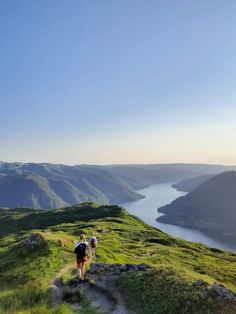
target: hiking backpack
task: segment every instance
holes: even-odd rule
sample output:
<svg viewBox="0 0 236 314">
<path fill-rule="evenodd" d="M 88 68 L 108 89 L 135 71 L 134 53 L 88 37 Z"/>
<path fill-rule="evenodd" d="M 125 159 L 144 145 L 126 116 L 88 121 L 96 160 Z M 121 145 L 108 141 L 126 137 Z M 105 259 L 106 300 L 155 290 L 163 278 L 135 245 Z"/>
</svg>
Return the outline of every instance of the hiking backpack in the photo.
<svg viewBox="0 0 236 314">
<path fill-rule="evenodd" d="M 82 258 L 86 256 L 86 250 L 87 246 L 86 243 L 80 243 L 76 249 L 77 258 Z"/>
<path fill-rule="evenodd" d="M 90 241 L 92 245 L 95 245 L 95 241 L 96 242 L 94 237 L 90 239 L 92 240 Z"/>
</svg>

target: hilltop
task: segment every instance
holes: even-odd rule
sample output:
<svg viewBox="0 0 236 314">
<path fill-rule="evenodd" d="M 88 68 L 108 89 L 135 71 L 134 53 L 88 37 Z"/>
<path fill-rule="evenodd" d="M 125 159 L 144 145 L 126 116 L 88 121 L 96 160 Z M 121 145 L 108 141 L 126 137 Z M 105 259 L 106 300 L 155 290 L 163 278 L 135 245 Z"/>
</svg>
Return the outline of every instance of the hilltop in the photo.
<svg viewBox="0 0 236 314">
<path fill-rule="evenodd" d="M 160 208 L 159 211 L 166 214 L 158 218 L 158 221 L 194 228 L 202 231 L 218 239 L 224 238 L 224 241 L 232 242 L 236 240 L 236 171 L 228 171 L 213 177 L 205 182 L 188 194 L 175 200 L 170 204 Z"/>
<path fill-rule="evenodd" d="M 27 209 L 0 209 L 0 282 L 1 286 L 0 297 L 0 313 L 13 314 L 59 314 L 78 313 L 89 314 L 102 313 L 94 309 L 79 286 L 75 287 L 72 294 L 70 288 L 75 282 L 75 274 L 73 269 L 64 274 L 60 281 L 63 303 L 53 308 L 49 285 L 58 272 L 74 260 L 73 251 L 73 243 L 82 232 L 90 236 L 95 229 L 99 241 L 98 256 L 97 262 L 113 265 L 117 263 L 122 264 L 146 264 L 149 269 L 144 272 L 135 272 L 120 274 L 115 280 L 115 285 L 131 313 L 143 314 L 172 313 L 232 313 L 236 310 L 230 300 L 216 297 L 214 282 L 221 284 L 236 293 L 236 257 L 234 253 L 211 248 L 198 243 L 192 243 L 169 236 L 157 229 L 150 227 L 118 206 L 99 205 L 94 203 L 84 203 L 78 205 L 47 211 Z M 90 285 L 97 291 L 101 291 L 110 299 L 114 298 L 113 290 L 99 288 L 100 280 L 97 276 L 97 282 L 90 281 Z M 79 304 L 79 307 L 70 307 L 70 303 Z M 118 266 L 111 266 L 112 272 Z M 32 237 L 38 241 L 30 242 Z M 98 268 L 101 277 L 104 274 Z M 91 272 L 90 279 L 94 278 Z"/>
</svg>

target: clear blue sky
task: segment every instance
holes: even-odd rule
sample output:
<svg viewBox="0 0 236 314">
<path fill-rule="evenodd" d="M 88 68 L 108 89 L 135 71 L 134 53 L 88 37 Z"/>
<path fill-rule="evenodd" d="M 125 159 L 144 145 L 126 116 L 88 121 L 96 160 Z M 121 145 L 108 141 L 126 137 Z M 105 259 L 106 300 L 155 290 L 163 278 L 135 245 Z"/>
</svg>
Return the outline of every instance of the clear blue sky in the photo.
<svg viewBox="0 0 236 314">
<path fill-rule="evenodd" d="M 88 163 L 98 164 L 119 163 L 198 162 L 236 164 L 236 0 L 150 0 L 146 1 L 134 0 L 72 0 L 68 1 L 62 0 L 7 0 L 0 3 L 0 160 L 11 161 L 42 161 L 71 164 Z"/>
</svg>

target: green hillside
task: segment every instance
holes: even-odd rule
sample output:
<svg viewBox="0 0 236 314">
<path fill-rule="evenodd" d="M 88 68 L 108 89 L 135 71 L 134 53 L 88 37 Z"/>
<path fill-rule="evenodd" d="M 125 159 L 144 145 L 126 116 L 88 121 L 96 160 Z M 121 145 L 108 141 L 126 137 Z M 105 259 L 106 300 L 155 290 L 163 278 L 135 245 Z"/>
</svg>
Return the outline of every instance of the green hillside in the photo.
<svg viewBox="0 0 236 314">
<path fill-rule="evenodd" d="M 215 176 L 205 182 L 188 194 L 175 200 L 170 204 L 159 209 L 159 211 L 166 214 L 158 218 L 158 220 L 167 223 L 172 223 L 200 230 L 213 237 L 219 240 L 223 239 L 225 243 L 235 243 L 236 239 L 236 171 L 228 171 Z"/>
<path fill-rule="evenodd" d="M 0 205 L 7 207 L 22 207 L 43 208 L 47 209 L 54 208 L 67 205 L 55 192 L 50 186 L 47 180 L 40 176 L 29 173 L 22 173 L 24 174 L 7 175 L 0 177 Z"/>
<path fill-rule="evenodd" d="M 90 236 L 95 230 L 99 240 L 98 257 L 97 262 L 116 263 L 129 263 L 138 264 L 145 263 L 151 267 L 148 272 L 122 276 L 116 284 L 134 313 L 186 313 L 190 310 L 187 305 L 191 304 L 192 313 L 232 313 L 236 309 L 228 302 L 222 302 L 209 298 L 203 301 L 201 288 L 193 285 L 196 280 L 201 279 L 211 284 L 217 282 L 236 292 L 236 254 L 206 247 L 201 244 L 195 244 L 171 237 L 157 229 L 148 226 L 137 218 L 128 214 L 124 209 L 117 206 L 100 206 L 94 203 L 85 203 L 75 206 L 62 208 L 47 212 L 39 211 L 34 212 L 30 209 L 0 210 L 0 313 L 42 314 L 51 313 L 57 314 L 76 313 L 98 313 L 81 297 L 81 293 L 76 295 L 81 304 L 79 309 L 72 309 L 65 303 L 53 308 L 49 286 L 51 280 L 63 266 L 74 260 L 73 251 L 73 243 L 82 232 Z M 37 233 L 40 240 L 32 249 L 26 245 L 26 241 L 32 232 Z M 73 272 L 67 274 L 67 277 L 73 276 Z"/>
<path fill-rule="evenodd" d="M 19 164 L 15 163 L 11 164 L 6 163 L 0 169 L 0 206 L 12 208 L 17 207 L 27 207 L 34 208 L 51 209 L 63 206 L 89 201 L 95 201 L 101 204 L 109 204 L 121 203 L 127 201 L 133 201 L 143 197 L 135 192 L 129 184 L 106 168 L 98 166 L 72 166 L 48 164 Z"/>
<path fill-rule="evenodd" d="M 138 200 L 144 196 L 134 191 L 157 183 L 170 183 L 177 182 L 181 180 L 207 174 L 216 174 L 231 169 L 235 169 L 235 167 L 229 167 L 218 165 L 190 164 L 164 164 L 142 165 L 112 165 L 108 166 L 88 165 L 80 165 L 70 166 L 61 164 L 41 163 L 14 163 L 0 162 L 0 207 L 24 207 L 50 209 L 83 202 L 92 201 L 102 204 L 120 204 L 125 202 Z"/>
</svg>

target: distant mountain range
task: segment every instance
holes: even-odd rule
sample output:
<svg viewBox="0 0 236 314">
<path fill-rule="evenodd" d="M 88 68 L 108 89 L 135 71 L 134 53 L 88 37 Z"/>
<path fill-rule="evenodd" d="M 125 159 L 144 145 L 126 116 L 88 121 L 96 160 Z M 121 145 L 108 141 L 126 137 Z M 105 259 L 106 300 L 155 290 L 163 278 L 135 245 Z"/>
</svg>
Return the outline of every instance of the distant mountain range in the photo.
<svg viewBox="0 0 236 314">
<path fill-rule="evenodd" d="M 108 203 L 116 203 L 131 200 L 136 200 L 143 197 L 137 193 L 123 180 L 108 169 L 98 166 L 72 166 L 49 164 L 36 164 L 30 163 L 26 164 L 14 163 L 2 163 L 0 167 L 0 206 L 13 208 L 16 207 L 27 207 L 48 209 L 89 201 L 96 201 L 101 204 Z"/>
<path fill-rule="evenodd" d="M 213 177 L 215 176 L 212 174 L 208 175 L 205 175 L 191 178 L 183 180 L 179 182 L 172 185 L 173 187 L 179 191 L 190 192 L 197 188 L 199 186 L 207 181 Z"/>
<path fill-rule="evenodd" d="M 104 166 L 110 169 L 114 173 L 120 177 L 128 183 L 135 189 L 141 189 L 150 185 L 158 183 L 175 183 L 183 180 L 200 176 L 210 175 L 210 174 L 214 175 L 223 172 L 231 170 L 236 170 L 236 166 L 211 165 L 205 164 L 146 164 L 142 165 L 120 165 Z"/>
<path fill-rule="evenodd" d="M 232 242 L 236 241 L 236 171 L 228 171 L 212 177 L 210 179 L 203 183 L 188 194 L 175 200 L 170 204 L 163 207 L 159 208 L 159 212 L 166 214 L 157 218 L 158 221 L 192 228 L 200 230 L 213 237 L 219 240 L 222 239 Z M 203 180 L 198 178 L 198 182 Z"/>
<path fill-rule="evenodd" d="M 190 164 L 164 164 L 142 165 L 111 165 L 107 166 L 85 165 L 71 166 L 59 164 L 39 163 L 14 163 L 0 162 L 0 207 L 24 207 L 50 209 L 88 201 L 95 201 L 101 204 L 119 204 L 123 202 L 138 200 L 144 196 L 134 191 L 153 184 L 158 183 L 176 182 L 194 177 L 220 173 L 229 169 L 236 169 L 236 167 L 229 167 L 218 165 Z"/>
</svg>

